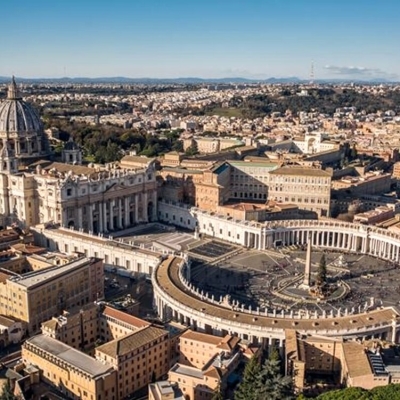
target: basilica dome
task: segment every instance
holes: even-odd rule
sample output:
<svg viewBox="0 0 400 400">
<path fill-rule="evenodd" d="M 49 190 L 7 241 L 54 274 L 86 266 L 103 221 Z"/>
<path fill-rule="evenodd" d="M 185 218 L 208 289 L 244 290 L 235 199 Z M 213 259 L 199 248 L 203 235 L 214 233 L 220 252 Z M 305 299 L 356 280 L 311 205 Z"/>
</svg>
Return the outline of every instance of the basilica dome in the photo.
<svg viewBox="0 0 400 400">
<path fill-rule="evenodd" d="M 48 147 L 42 123 L 38 114 L 34 108 L 20 97 L 17 86 L 13 77 L 11 84 L 9 85 L 7 99 L 0 104 L 0 148 L 6 145 L 10 147 L 14 152 L 17 158 L 29 160 L 30 159 L 41 157 L 48 154 Z"/>
<path fill-rule="evenodd" d="M 14 78 L 8 90 L 8 97 L 0 106 L 0 136 L 3 137 L 8 133 L 24 133 L 37 132 L 43 129 L 40 119 L 37 113 L 30 104 L 22 100 L 22 99 L 19 95 Z"/>
</svg>

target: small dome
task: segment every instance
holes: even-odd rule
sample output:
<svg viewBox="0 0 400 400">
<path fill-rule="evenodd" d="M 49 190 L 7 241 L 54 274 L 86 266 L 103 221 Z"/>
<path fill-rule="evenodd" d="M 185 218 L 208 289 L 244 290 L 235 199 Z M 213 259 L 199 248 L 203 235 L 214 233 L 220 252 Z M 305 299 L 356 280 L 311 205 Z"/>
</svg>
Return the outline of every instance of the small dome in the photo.
<svg viewBox="0 0 400 400">
<path fill-rule="evenodd" d="M 14 77 L 9 87 L 7 99 L 0 105 L 0 136 L 6 137 L 8 133 L 25 133 L 42 132 L 42 125 L 39 116 L 32 106 L 24 101 L 22 99 L 19 95 Z"/>
<path fill-rule="evenodd" d="M 70 151 L 73 150 L 80 150 L 80 146 L 72 140 L 69 140 L 64 146 L 64 150 Z"/>
</svg>

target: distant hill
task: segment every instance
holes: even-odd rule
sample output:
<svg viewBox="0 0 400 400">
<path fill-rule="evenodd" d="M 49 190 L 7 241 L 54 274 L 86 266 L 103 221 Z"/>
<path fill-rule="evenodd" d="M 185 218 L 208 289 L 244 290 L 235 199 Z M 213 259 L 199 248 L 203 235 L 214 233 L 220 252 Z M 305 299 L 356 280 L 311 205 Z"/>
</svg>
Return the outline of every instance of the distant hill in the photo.
<svg viewBox="0 0 400 400">
<path fill-rule="evenodd" d="M 68 77 L 56 78 L 30 78 L 16 77 L 17 82 L 28 84 L 126 84 L 160 85 L 163 84 L 250 84 L 255 83 L 278 84 L 300 84 L 308 83 L 308 80 L 303 80 L 297 77 L 289 77 L 277 78 L 273 77 L 265 79 L 254 79 L 239 77 L 215 78 L 184 77 L 172 78 L 139 78 L 117 77 L 101 77 L 97 78 L 83 77 L 76 77 L 72 78 Z M 395 83 L 382 79 L 361 80 L 339 79 L 328 79 L 324 80 L 316 80 L 315 83 L 347 83 L 351 82 L 358 83 L 376 84 L 383 83 Z M 10 82 L 11 77 L 0 76 L 0 84 L 2 84 Z"/>
</svg>

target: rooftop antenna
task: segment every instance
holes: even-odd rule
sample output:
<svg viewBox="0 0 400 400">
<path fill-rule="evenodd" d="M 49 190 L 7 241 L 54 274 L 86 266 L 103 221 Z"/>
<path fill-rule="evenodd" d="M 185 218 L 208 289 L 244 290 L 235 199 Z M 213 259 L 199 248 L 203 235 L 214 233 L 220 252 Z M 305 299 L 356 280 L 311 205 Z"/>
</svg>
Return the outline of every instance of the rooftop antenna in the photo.
<svg viewBox="0 0 400 400">
<path fill-rule="evenodd" d="M 311 85 L 314 84 L 314 63 L 312 60 L 310 70 L 310 83 Z"/>
<path fill-rule="evenodd" d="M 67 79 L 65 79 L 64 90 L 65 97 L 67 94 Z M 64 78 L 67 78 L 66 71 L 66 66 L 64 66 Z"/>
</svg>

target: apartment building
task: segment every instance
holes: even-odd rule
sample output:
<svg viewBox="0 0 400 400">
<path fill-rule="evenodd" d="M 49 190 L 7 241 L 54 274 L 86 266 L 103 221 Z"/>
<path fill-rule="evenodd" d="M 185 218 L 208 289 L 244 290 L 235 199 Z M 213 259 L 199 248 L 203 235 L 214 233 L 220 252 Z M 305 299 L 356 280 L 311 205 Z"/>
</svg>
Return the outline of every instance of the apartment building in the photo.
<svg viewBox="0 0 400 400">
<path fill-rule="evenodd" d="M 95 349 L 95 358 L 100 361 L 111 364 L 118 374 L 118 393 L 120 400 L 167 374 L 169 366 L 170 352 L 170 347 L 168 333 L 166 330 L 155 326 L 149 326 L 140 329 L 135 332 L 111 341 L 100 346 Z"/>
<path fill-rule="evenodd" d="M 18 319 L 26 324 L 29 333 L 39 332 L 41 323 L 60 313 L 64 310 L 84 305 L 102 298 L 104 294 L 104 276 L 103 263 L 101 259 L 82 257 L 65 264 L 55 266 L 16 276 L 9 276 L 0 283 L 0 314 Z"/>
<path fill-rule="evenodd" d="M 55 387 L 68 398 L 87 400 L 118 400 L 118 391 L 117 372 L 109 362 L 99 361 L 82 352 L 71 347 L 51 337 L 40 334 L 30 338 L 25 341 L 22 347 L 22 361 L 26 367 L 33 366 L 39 369 L 41 379 L 45 382 Z"/>
<path fill-rule="evenodd" d="M 180 354 L 179 361 L 180 364 L 192 366 L 201 369 L 217 354 L 223 352 L 226 354 L 232 353 L 237 347 L 240 340 L 238 337 L 227 335 L 223 338 L 203 333 L 188 330 L 180 336 L 180 341 L 179 350 Z"/>
<path fill-rule="evenodd" d="M 42 323 L 41 328 L 44 335 L 51 337 L 79 350 L 94 351 L 95 344 L 106 343 L 112 340 L 120 338 L 132 333 L 141 328 L 152 325 L 150 323 L 141 319 L 128 314 L 124 312 L 98 302 L 94 302 L 71 310 L 65 311 L 60 315 Z"/>
<path fill-rule="evenodd" d="M 397 348 L 388 347 L 384 348 L 380 340 L 372 340 L 362 343 L 355 341 L 319 336 L 303 335 L 293 330 L 286 330 L 285 335 L 285 358 L 286 374 L 292 376 L 294 385 L 297 391 L 302 391 L 313 378 L 325 379 L 327 383 L 355 387 L 361 387 L 365 389 L 371 389 L 377 386 L 381 386 L 400 382 L 400 362 Z"/>
<path fill-rule="evenodd" d="M 212 169 L 203 172 L 203 181 L 196 184 L 196 207 L 206 210 L 213 211 L 217 208 L 216 207 L 228 201 L 230 197 L 230 172 L 231 168 L 228 162 L 223 162 L 215 165 Z"/>
<path fill-rule="evenodd" d="M 336 191 L 336 197 L 345 196 L 353 196 L 372 195 L 376 194 L 379 195 L 390 192 L 392 176 L 388 173 L 368 173 L 361 177 L 348 176 L 332 182 L 332 189 Z"/>
<path fill-rule="evenodd" d="M 237 368 L 242 356 L 242 351 L 239 347 L 240 338 L 228 335 L 222 338 L 211 335 L 188 330 L 180 336 L 179 343 L 179 350 L 180 354 L 179 361 L 170 370 L 168 374 L 169 381 L 177 384 L 184 394 L 185 399 L 194 400 L 210 400 L 218 389 L 224 391 L 229 375 Z"/>
</svg>

